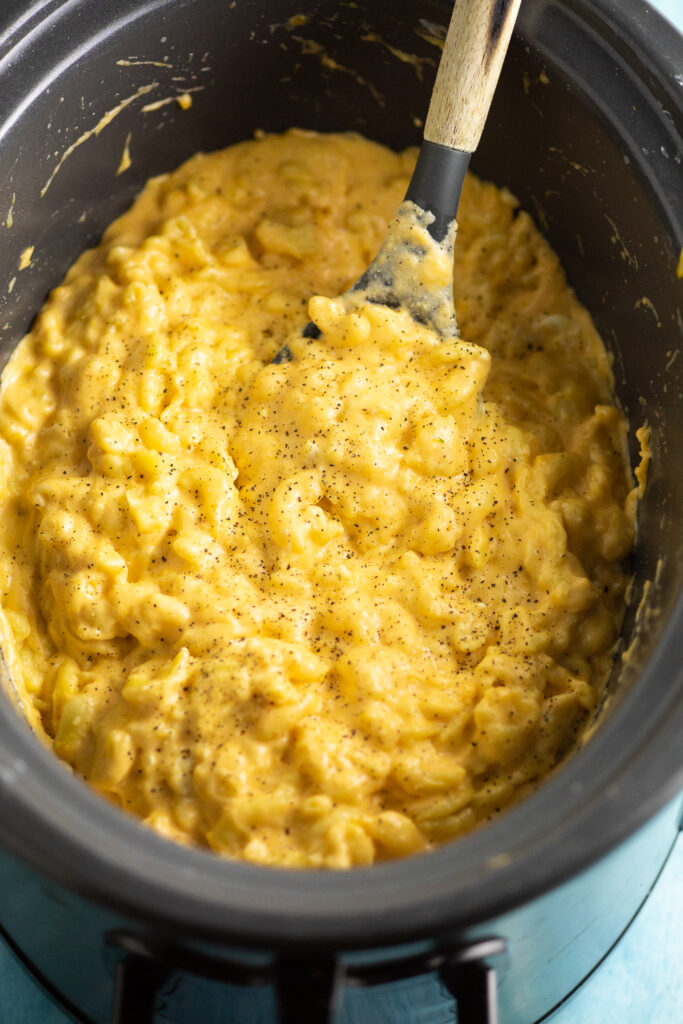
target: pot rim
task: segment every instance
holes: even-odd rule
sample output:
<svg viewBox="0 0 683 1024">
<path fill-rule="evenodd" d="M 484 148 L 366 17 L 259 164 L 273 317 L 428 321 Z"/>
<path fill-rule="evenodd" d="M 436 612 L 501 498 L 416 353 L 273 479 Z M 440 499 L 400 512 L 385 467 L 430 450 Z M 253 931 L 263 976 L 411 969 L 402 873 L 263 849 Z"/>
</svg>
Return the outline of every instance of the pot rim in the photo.
<svg viewBox="0 0 683 1024">
<path fill-rule="evenodd" d="M 640 827 L 683 786 L 680 741 L 683 730 L 683 661 L 678 638 L 683 635 L 683 594 L 679 596 L 664 633 L 640 677 L 595 736 L 530 797 L 482 829 L 427 854 L 344 872 L 267 868 L 219 859 L 216 855 L 166 841 L 95 794 L 37 741 L 6 698 L 0 700 L 0 818 L 11 825 L 2 840 L 11 851 L 64 885 L 113 910 L 197 937 L 228 939 L 260 947 L 366 948 L 415 940 L 485 921 L 558 885 L 594 862 Z M 654 77 L 683 118 L 683 103 L 673 90 L 674 68 L 683 66 L 683 41 L 664 19 L 650 11 L 638 0 L 563 0 L 566 7 L 584 14 L 638 55 L 639 65 Z"/>
</svg>

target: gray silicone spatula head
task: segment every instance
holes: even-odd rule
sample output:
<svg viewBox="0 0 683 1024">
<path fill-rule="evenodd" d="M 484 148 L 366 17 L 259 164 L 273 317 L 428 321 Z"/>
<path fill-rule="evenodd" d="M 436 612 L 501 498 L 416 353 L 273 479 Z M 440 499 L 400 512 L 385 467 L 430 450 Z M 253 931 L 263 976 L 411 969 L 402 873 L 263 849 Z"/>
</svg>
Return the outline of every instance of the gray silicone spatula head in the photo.
<svg viewBox="0 0 683 1024">
<path fill-rule="evenodd" d="M 457 210 L 469 158 L 479 142 L 515 22 L 521 0 L 456 0 L 433 90 L 420 153 L 403 204 L 389 226 L 382 247 L 365 272 L 346 294 L 352 298 L 406 310 L 418 322 L 427 325 L 443 338 L 458 335 L 452 293 L 452 272 L 446 285 L 435 289 L 431 280 L 420 271 L 428 250 L 437 246 L 451 264 Z M 317 338 L 321 331 L 310 321 L 303 330 L 304 337 Z M 286 344 L 272 361 L 279 363 L 293 358 Z"/>
</svg>

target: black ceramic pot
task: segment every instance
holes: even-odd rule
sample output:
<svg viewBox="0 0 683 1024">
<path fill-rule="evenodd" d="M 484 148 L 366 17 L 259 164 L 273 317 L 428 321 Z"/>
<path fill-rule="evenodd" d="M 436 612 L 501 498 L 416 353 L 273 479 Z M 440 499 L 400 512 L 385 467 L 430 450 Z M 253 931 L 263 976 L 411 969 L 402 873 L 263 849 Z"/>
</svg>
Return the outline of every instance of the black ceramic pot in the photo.
<svg viewBox="0 0 683 1024">
<path fill-rule="evenodd" d="M 485 829 L 428 855 L 348 873 L 287 872 L 234 863 L 168 843 L 95 796 L 36 743 L 6 694 L 0 696 L 0 918 L 5 936 L 78 1020 L 97 1022 L 268 1022 L 321 1022 L 336 998 L 342 1023 L 451 1020 L 457 998 L 460 1024 L 494 1020 L 492 967 L 496 968 L 502 1024 L 529 1024 L 545 1015 L 592 970 L 636 912 L 672 845 L 676 829 L 674 797 L 681 785 L 683 603 L 680 598 L 681 394 L 679 255 L 683 244 L 681 38 L 640 0 L 526 0 L 482 143 L 472 165 L 479 174 L 510 187 L 546 234 L 613 353 L 618 394 L 634 428 L 646 420 L 652 428 L 653 467 L 641 513 L 633 608 L 638 607 L 647 580 L 646 617 L 627 619 L 628 663 L 614 675 L 611 704 L 590 743 L 537 794 Z M 449 4 L 440 0 L 310 1 L 305 24 L 294 27 L 287 20 L 303 10 L 297 0 L 33 0 L 5 0 L 0 13 L 0 209 L 3 221 L 0 266 L 1 349 L 3 361 L 73 260 L 132 199 L 148 176 L 173 168 L 193 152 L 294 125 L 321 130 L 354 129 L 397 148 L 420 141 L 415 119 L 425 115 L 438 51 L 431 40 L 449 20 Z M 422 78 L 404 61 L 371 36 L 422 59 Z M 172 103 L 143 107 L 193 89 L 189 112 Z M 133 166 L 116 174 L 128 134 Z M 35 245 L 30 268 L 17 270 L 21 251 Z M 325 63 L 304 40 L 314 40 L 337 64 Z"/>
</svg>

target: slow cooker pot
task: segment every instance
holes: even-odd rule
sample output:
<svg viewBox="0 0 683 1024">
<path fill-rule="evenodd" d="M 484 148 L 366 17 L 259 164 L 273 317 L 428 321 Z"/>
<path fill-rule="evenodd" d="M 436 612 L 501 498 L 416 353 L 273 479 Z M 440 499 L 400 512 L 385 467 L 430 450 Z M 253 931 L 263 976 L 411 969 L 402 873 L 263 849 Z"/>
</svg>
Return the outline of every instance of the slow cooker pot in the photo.
<svg viewBox="0 0 683 1024">
<path fill-rule="evenodd" d="M 480 175 L 510 187 L 546 234 L 613 354 L 618 396 L 634 428 L 647 421 L 652 429 L 653 465 L 641 512 L 633 598 L 624 633 L 628 655 L 619 661 L 599 726 L 588 744 L 532 797 L 484 829 L 428 855 L 346 873 L 291 872 L 232 863 L 166 842 L 94 795 L 35 740 L 13 704 L 9 678 L 0 697 L 0 919 L 4 936 L 77 1021 L 324 1022 L 449 1021 L 472 1024 L 496 1020 L 496 986 L 502 1024 L 528 1024 L 543 1017 L 596 966 L 635 914 L 674 842 L 681 772 L 683 601 L 680 596 L 681 280 L 676 274 L 683 242 L 681 38 L 640 0 L 525 0 L 486 131 L 472 166 Z M 436 44 L 450 13 L 446 0 L 369 0 L 266 3 L 260 0 L 5 0 L 0 17 L 0 161 L 2 357 L 4 361 L 69 265 L 131 201 L 148 176 L 171 169 L 198 149 L 215 149 L 265 129 L 356 130 L 397 148 L 418 141 L 439 52 Z M 117 175 L 126 139 L 133 165 Z M 19 270 L 20 253 L 34 245 L 30 267 Z M 188 91 L 193 107 L 184 112 L 173 98 Z"/>
</svg>

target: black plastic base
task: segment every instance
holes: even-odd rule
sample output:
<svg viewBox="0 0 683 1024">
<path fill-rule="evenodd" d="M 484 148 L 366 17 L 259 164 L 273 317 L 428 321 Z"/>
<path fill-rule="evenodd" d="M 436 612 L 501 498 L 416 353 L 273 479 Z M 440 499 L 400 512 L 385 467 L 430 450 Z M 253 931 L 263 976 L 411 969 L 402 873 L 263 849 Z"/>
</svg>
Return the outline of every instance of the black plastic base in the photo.
<svg viewBox="0 0 683 1024">
<path fill-rule="evenodd" d="M 434 214 L 434 221 L 428 230 L 437 241 L 441 241 L 446 236 L 449 226 L 456 217 L 461 193 L 471 154 L 455 149 L 448 148 L 425 140 L 422 143 L 416 166 L 405 199 L 413 202 L 421 208 Z"/>
</svg>

